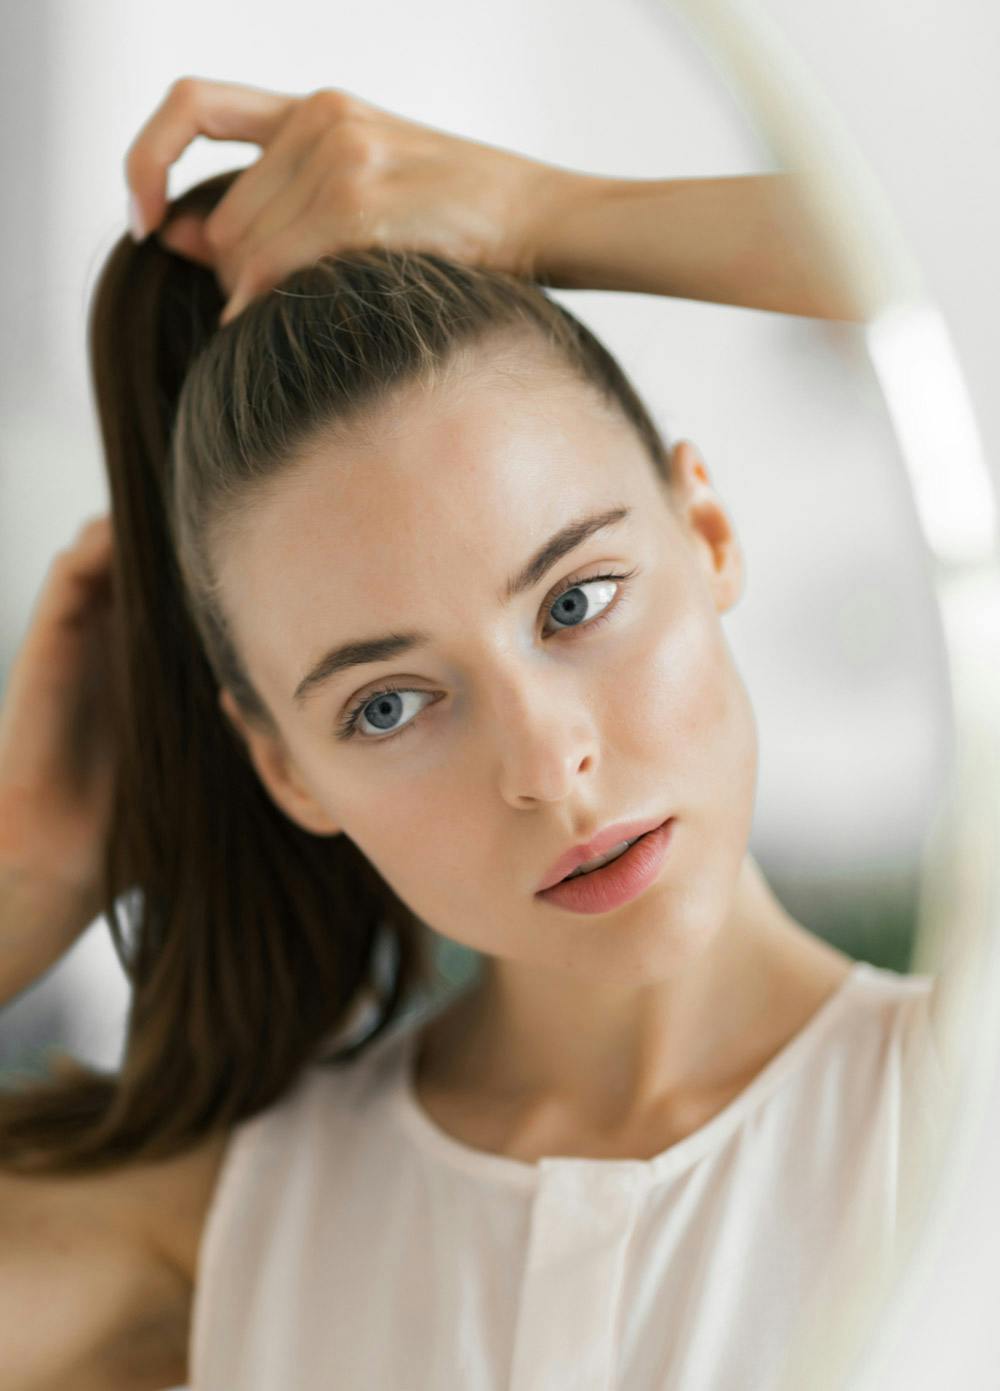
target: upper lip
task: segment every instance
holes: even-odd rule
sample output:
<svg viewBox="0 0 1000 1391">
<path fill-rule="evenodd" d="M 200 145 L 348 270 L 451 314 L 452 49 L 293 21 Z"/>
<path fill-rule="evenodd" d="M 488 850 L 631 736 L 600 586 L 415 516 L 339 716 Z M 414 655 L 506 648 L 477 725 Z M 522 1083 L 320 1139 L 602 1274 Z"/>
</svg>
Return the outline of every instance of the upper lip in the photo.
<svg viewBox="0 0 1000 1391">
<path fill-rule="evenodd" d="M 565 852 L 550 868 L 536 889 L 537 894 L 560 881 L 583 863 L 610 850 L 625 841 L 630 841 L 643 834 L 660 826 L 668 818 L 662 815 L 642 820 L 615 823 L 605 828 L 585 844 L 578 845 Z"/>
</svg>

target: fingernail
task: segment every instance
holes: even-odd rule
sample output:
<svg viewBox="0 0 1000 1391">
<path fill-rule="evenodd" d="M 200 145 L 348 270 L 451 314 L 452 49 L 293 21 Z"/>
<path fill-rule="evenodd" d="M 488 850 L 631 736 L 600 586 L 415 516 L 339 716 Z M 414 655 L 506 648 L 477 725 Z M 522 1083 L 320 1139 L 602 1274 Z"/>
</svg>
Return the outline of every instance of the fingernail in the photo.
<svg viewBox="0 0 1000 1391">
<path fill-rule="evenodd" d="M 144 240 L 147 234 L 143 215 L 135 193 L 130 193 L 128 201 L 128 219 L 132 237 L 137 242 Z"/>
</svg>

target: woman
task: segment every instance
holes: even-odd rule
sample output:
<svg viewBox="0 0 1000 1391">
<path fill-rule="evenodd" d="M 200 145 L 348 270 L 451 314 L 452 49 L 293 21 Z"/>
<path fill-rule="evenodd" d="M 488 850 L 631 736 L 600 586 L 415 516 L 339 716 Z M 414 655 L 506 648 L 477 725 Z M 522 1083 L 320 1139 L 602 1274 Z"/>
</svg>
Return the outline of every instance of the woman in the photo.
<svg viewBox="0 0 1000 1391">
<path fill-rule="evenodd" d="M 340 91 L 298 98 L 185 79 L 141 131 L 127 163 L 147 239 L 114 247 L 95 294 L 89 340 L 113 505 L 53 565 L 6 694 L 0 726 L 0 847 L 6 999 L 39 975 L 98 912 L 106 913 L 134 987 L 124 1064 L 113 1077 L 68 1064 L 52 1082 L 7 1094 L 0 1107 L 0 1208 L 7 1385 L 224 1388 L 763 1387 L 776 1373 L 800 1324 L 829 1294 L 835 1242 L 882 1259 L 892 1242 L 909 1136 L 924 1114 L 905 1082 L 928 1036 L 929 982 L 854 962 L 787 915 L 747 851 L 758 767 L 754 716 L 720 624 L 743 590 L 740 545 L 693 443 L 666 445 L 619 367 L 594 336 L 531 281 L 677 294 L 800 313 L 856 312 L 809 273 L 808 230 L 785 179 L 621 182 L 562 171 L 405 122 Z M 197 132 L 263 145 L 257 164 L 190 189 L 163 217 L 166 167 Z M 432 984 L 431 932 L 480 952 L 481 977 L 408 1023 Z"/>
</svg>

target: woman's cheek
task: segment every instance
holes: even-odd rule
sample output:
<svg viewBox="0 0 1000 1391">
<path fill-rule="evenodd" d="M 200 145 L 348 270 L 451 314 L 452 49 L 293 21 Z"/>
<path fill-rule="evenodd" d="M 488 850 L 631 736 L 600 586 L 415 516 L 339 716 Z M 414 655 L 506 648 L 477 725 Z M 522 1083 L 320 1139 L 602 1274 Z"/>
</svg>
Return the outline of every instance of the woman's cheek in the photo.
<svg viewBox="0 0 1000 1391">
<path fill-rule="evenodd" d="M 691 613 L 680 617 L 652 643 L 644 643 L 629 666 L 635 677 L 623 683 L 623 699 L 632 719 L 637 736 L 644 737 L 647 743 L 655 736 L 656 745 L 670 749 L 679 758 L 700 742 L 722 715 L 725 704 L 725 671 L 710 630 L 699 615 Z"/>
</svg>

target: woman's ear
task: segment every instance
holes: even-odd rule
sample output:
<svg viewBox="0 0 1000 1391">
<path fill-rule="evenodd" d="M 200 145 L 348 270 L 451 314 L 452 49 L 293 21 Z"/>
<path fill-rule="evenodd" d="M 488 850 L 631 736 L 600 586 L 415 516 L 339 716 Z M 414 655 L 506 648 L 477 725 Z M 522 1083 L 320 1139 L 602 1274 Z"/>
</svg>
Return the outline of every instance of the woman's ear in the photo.
<svg viewBox="0 0 1000 1391">
<path fill-rule="evenodd" d="M 247 722 L 228 688 L 222 687 L 218 693 L 219 705 L 245 745 L 258 776 L 276 805 L 294 822 L 306 830 L 318 835 L 340 834 L 341 828 L 308 791 L 291 756 L 280 739 L 255 727 Z"/>
<path fill-rule="evenodd" d="M 733 607 L 742 594 L 745 575 L 744 558 L 734 528 L 711 483 L 706 466 L 696 446 L 688 440 L 681 440 L 672 448 L 670 462 L 671 496 L 680 521 L 705 564 L 710 586 L 719 612 L 724 612 Z"/>
</svg>

